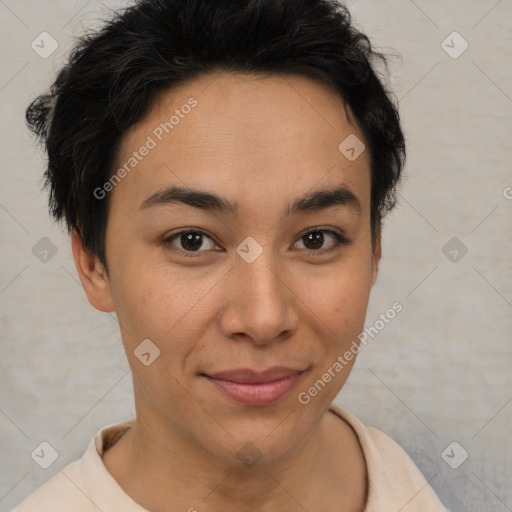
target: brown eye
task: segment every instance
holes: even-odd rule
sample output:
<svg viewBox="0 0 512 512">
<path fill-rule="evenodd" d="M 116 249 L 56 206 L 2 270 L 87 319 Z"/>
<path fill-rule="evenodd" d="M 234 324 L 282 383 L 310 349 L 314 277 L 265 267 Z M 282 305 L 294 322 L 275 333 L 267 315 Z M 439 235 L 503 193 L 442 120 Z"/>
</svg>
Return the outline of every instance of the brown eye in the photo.
<svg viewBox="0 0 512 512">
<path fill-rule="evenodd" d="M 314 228 L 302 236 L 299 241 L 304 245 L 304 249 L 299 247 L 300 250 L 305 250 L 313 253 L 322 254 L 335 249 L 341 245 L 350 243 L 345 237 L 332 230 Z M 328 246 L 325 247 L 326 242 Z"/>
<path fill-rule="evenodd" d="M 320 231 L 315 231 L 309 233 L 303 237 L 304 243 L 307 249 L 317 250 L 322 248 L 324 241 L 324 234 Z"/>
<path fill-rule="evenodd" d="M 184 234 L 180 234 L 178 238 L 183 249 L 190 251 L 196 251 L 200 249 L 203 243 L 202 234 L 194 232 L 192 233 Z"/>
<path fill-rule="evenodd" d="M 168 246 L 172 246 L 172 248 L 185 253 L 197 253 L 206 252 L 215 248 L 217 246 L 210 237 L 201 231 L 191 230 L 183 231 L 174 234 L 163 241 L 164 245 Z M 205 241 L 210 241 L 210 247 L 204 248 Z"/>
</svg>

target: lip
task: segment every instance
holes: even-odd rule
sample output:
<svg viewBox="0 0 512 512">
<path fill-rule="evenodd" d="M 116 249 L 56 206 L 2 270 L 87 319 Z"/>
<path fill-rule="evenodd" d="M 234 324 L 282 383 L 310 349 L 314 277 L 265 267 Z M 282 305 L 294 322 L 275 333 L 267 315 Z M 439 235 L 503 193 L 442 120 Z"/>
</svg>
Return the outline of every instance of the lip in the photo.
<svg viewBox="0 0 512 512">
<path fill-rule="evenodd" d="M 274 366 L 262 371 L 258 371 L 248 368 L 233 369 L 215 373 L 206 374 L 206 376 L 216 379 L 234 382 L 244 384 L 259 384 L 271 382 L 291 376 L 302 372 L 302 370 L 294 369 L 282 366 Z"/>
<path fill-rule="evenodd" d="M 245 369 L 231 370 L 217 373 L 210 375 L 203 374 L 201 375 L 214 385 L 216 389 L 235 401 L 244 405 L 257 406 L 272 404 L 276 402 L 289 393 L 299 379 L 303 371 L 280 367 L 274 367 L 261 372 L 257 372 L 250 369 Z"/>
</svg>

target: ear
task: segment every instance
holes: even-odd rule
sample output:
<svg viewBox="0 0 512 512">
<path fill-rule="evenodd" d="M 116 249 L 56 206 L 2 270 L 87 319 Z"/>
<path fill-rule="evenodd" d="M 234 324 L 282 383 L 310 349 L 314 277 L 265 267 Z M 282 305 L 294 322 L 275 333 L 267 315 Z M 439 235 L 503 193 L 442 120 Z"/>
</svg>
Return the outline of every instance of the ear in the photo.
<svg viewBox="0 0 512 512">
<path fill-rule="evenodd" d="M 75 230 L 71 233 L 72 251 L 79 278 L 89 301 L 92 306 L 97 309 L 104 312 L 110 312 L 114 311 L 109 282 L 106 272 L 98 257 L 92 254 L 84 246 L 81 238 Z"/>
<path fill-rule="evenodd" d="M 381 228 L 379 227 L 373 241 L 372 266 L 372 277 L 371 286 L 373 286 L 377 278 L 380 260 L 381 260 Z"/>
</svg>

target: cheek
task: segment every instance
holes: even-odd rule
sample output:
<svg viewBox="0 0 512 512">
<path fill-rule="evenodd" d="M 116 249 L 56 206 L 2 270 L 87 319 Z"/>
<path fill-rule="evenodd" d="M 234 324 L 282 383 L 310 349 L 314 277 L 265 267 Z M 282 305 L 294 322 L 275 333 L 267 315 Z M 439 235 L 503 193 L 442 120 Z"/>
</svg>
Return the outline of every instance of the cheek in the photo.
<svg viewBox="0 0 512 512">
<path fill-rule="evenodd" d="M 131 348 L 146 338 L 151 339 L 165 353 L 172 342 L 173 354 L 180 352 L 185 353 L 191 350 L 193 344 L 208 318 L 208 310 L 212 307 L 209 291 L 220 278 L 199 271 L 179 269 L 163 268 L 159 265 L 151 267 L 147 265 L 137 271 L 137 266 L 127 265 L 119 269 L 113 292 L 114 303 L 123 334 L 124 341 Z"/>
<path fill-rule="evenodd" d="M 302 279 L 302 295 L 304 303 L 312 309 L 333 331 L 337 331 L 341 328 L 347 329 L 364 321 L 364 317 L 366 313 L 371 286 L 372 275 L 371 270 L 371 260 L 364 251 L 355 251 L 353 255 L 345 260 L 341 260 L 339 264 L 333 265 L 328 269 L 311 269 Z"/>
<path fill-rule="evenodd" d="M 156 336 L 158 330 L 171 329 L 173 322 L 172 314 L 177 311 L 176 306 L 179 301 L 172 282 L 166 282 L 164 276 L 154 272 L 149 272 L 147 268 L 137 270 L 136 266 L 125 265 L 117 267 L 111 288 L 116 313 L 127 341 L 134 344 L 140 336 L 147 337 Z"/>
<path fill-rule="evenodd" d="M 355 283 L 342 277 L 331 277 L 324 287 L 319 287 L 309 298 L 311 305 L 315 301 L 314 311 L 320 322 L 320 326 L 324 331 L 321 336 L 326 340 L 326 351 L 331 354 L 342 350 L 357 338 L 363 328 L 368 305 L 369 293 L 359 282 L 357 288 Z"/>
</svg>

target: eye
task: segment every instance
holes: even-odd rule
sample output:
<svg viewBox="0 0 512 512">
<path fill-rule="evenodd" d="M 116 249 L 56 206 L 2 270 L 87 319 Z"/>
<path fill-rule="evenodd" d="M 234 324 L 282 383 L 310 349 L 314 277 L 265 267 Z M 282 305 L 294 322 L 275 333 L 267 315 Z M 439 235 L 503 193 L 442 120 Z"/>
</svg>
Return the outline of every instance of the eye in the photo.
<svg viewBox="0 0 512 512">
<path fill-rule="evenodd" d="M 213 240 L 205 233 L 199 230 L 192 230 L 183 230 L 164 239 L 162 242 L 165 246 L 169 246 L 174 250 L 182 252 L 187 256 L 194 256 L 194 253 L 208 252 L 215 249 L 217 246 Z M 204 248 L 205 240 L 210 241 L 210 247 L 205 249 Z"/>
<path fill-rule="evenodd" d="M 332 230 L 316 228 L 312 228 L 305 234 L 301 236 L 298 243 L 302 242 L 306 249 L 298 248 L 301 250 L 306 250 L 315 255 L 320 255 L 335 249 L 343 244 L 349 244 L 350 242 L 346 237 Z M 326 241 L 332 241 L 326 248 L 324 244 Z"/>
<path fill-rule="evenodd" d="M 161 241 L 163 245 L 188 257 L 200 256 L 200 253 L 213 251 L 218 247 L 211 237 L 202 231 L 193 229 L 179 231 Z M 346 237 L 332 230 L 315 227 L 302 235 L 296 245 L 302 243 L 304 248 L 298 247 L 299 250 L 308 252 L 315 256 L 321 255 L 330 251 L 334 250 L 341 245 L 346 245 L 351 243 Z M 324 246 L 327 241 L 327 247 Z"/>
</svg>

